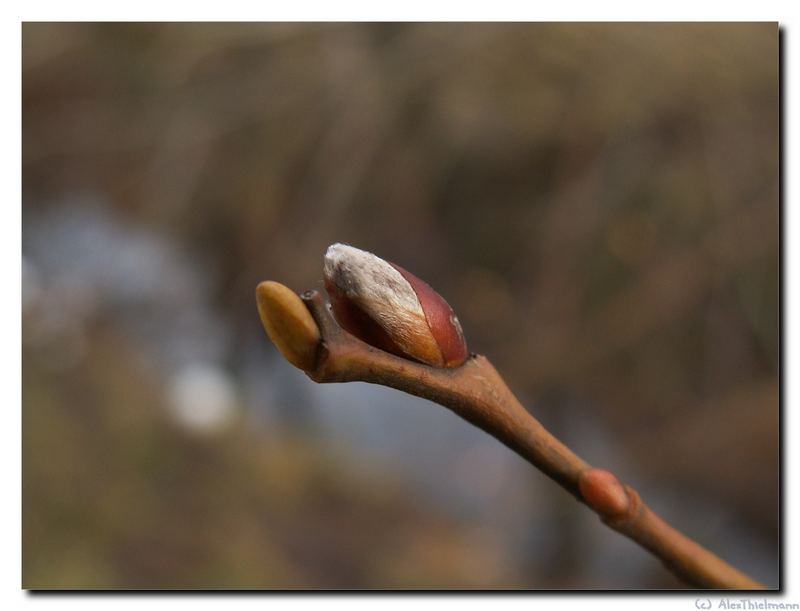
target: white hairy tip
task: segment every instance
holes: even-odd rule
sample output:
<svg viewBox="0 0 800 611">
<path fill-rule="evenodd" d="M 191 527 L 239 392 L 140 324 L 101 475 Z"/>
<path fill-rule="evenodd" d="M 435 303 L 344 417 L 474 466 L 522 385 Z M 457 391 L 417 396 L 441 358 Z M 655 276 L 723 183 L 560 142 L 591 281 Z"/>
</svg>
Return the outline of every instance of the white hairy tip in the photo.
<svg viewBox="0 0 800 611">
<path fill-rule="evenodd" d="M 407 311 L 415 317 L 424 316 L 424 312 L 417 296 L 410 284 L 398 271 L 387 262 L 371 253 L 340 243 L 329 246 L 324 259 L 324 274 L 334 284 L 351 300 L 377 317 L 390 306 L 389 310 Z"/>
</svg>

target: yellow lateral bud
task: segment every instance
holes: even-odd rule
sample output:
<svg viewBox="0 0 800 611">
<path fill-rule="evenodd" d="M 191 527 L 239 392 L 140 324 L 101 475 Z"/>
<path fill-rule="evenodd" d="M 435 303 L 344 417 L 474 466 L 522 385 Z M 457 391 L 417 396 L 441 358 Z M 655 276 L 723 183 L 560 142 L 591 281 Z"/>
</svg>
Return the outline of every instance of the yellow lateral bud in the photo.
<svg viewBox="0 0 800 611">
<path fill-rule="evenodd" d="M 256 288 L 257 305 L 262 323 L 270 339 L 289 362 L 302 370 L 313 369 L 320 338 L 320 331 L 309 310 L 297 294 L 287 287 L 274 281 L 263 281 Z"/>
</svg>

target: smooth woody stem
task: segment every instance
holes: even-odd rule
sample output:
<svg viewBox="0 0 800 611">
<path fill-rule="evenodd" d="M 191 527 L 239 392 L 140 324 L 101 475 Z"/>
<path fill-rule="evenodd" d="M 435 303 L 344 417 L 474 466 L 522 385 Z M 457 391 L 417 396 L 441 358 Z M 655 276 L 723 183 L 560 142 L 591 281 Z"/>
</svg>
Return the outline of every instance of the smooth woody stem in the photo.
<svg viewBox="0 0 800 611">
<path fill-rule="evenodd" d="M 603 520 L 607 525 L 635 541 L 658 557 L 673 573 L 693 587 L 708 589 L 731 589 L 752 590 L 765 589 L 764 585 L 752 579 L 670 525 L 643 502 L 636 491 L 628 486 L 624 487 L 631 500 L 631 509 L 622 516 Z"/>
<path fill-rule="evenodd" d="M 317 291 L 308 291 L 302 298 L 320 329 L 321 339 L 313 367 L 305 371 L 311 378 L 320 383 L 360 381 L 384 385 L 439 403 L 493 436 L 531 463 L 596 512 L 608 526 L 632 539 L 653 553 L 675 574 L 693 587 L 716 589 L 760 589 L 764 587 L 672 527 L 645 505 L 635 490 L 621 484 L 611 472 L 593 468 L 547 431 L 519 402 L 491 363 L 483 356 L 471 355 L 463 365 L 455 368 L 436 368 L 393 355 L 366 344 L 341 328 L 333 317 L 328 306 Z"/>
</svg>

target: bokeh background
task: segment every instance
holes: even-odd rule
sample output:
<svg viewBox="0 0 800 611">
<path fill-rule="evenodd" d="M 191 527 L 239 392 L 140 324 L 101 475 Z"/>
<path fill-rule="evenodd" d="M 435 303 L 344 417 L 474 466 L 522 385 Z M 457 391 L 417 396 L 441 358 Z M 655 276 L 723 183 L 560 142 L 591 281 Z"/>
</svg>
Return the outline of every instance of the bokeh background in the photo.
<svg viewBox="0 0 800 611">
<path fill-rule="evenodd" d="M 669 588 L 682 585 L 639 547 L 602 526 L 596 516 L 500 444 L 439 406 L 384 388 L 362 384 L 316 385 L 281 359 L 259 325 L 253 290 L 261 279 L 279 280 L 299 291 L 321 287 L 322 256 L 329 243 L 345 241 L 403 265 L 438 289 L 458 312 L 472 350 L 488 355 L 531 411 L 589 462 L 615 470 L 674 525 L 773 588 L 780 580 L 779 61 L 777 24 L 29 24 L 23 24 L 23 303 L 23 586 L 29 588 Z"/>
</svg>

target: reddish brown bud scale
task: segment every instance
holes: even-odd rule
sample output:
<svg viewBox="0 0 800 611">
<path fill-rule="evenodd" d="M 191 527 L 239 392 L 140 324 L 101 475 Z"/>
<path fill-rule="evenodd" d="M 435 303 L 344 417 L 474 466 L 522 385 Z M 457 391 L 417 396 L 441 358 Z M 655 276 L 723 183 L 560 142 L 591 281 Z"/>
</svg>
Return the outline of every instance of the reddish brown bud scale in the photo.
<svg viewBox="0 0 800 611">
<path fill-rule="evenodd" d="M 579 489 L 587 505 L 603 517 L 610 518 L 617 517 L 625 514 L 630 506 L 630 499 L 622 484 L 614 474 L 604 469 L 590 469 L 581 475 L 579 482 Z"/>
<path fill-rule="evenodd" d="M 388 262 L 393 267 L 407 280 L 416 293 L 426 317 L 430 329 L 440 349 L 444 367 L 452 367 L 460 365 L 466 360 L 468 353 L 465 339 L 460 324 L 451 307 L 441 296 L 425 282 L 398 265 Z"/>
</svg>

